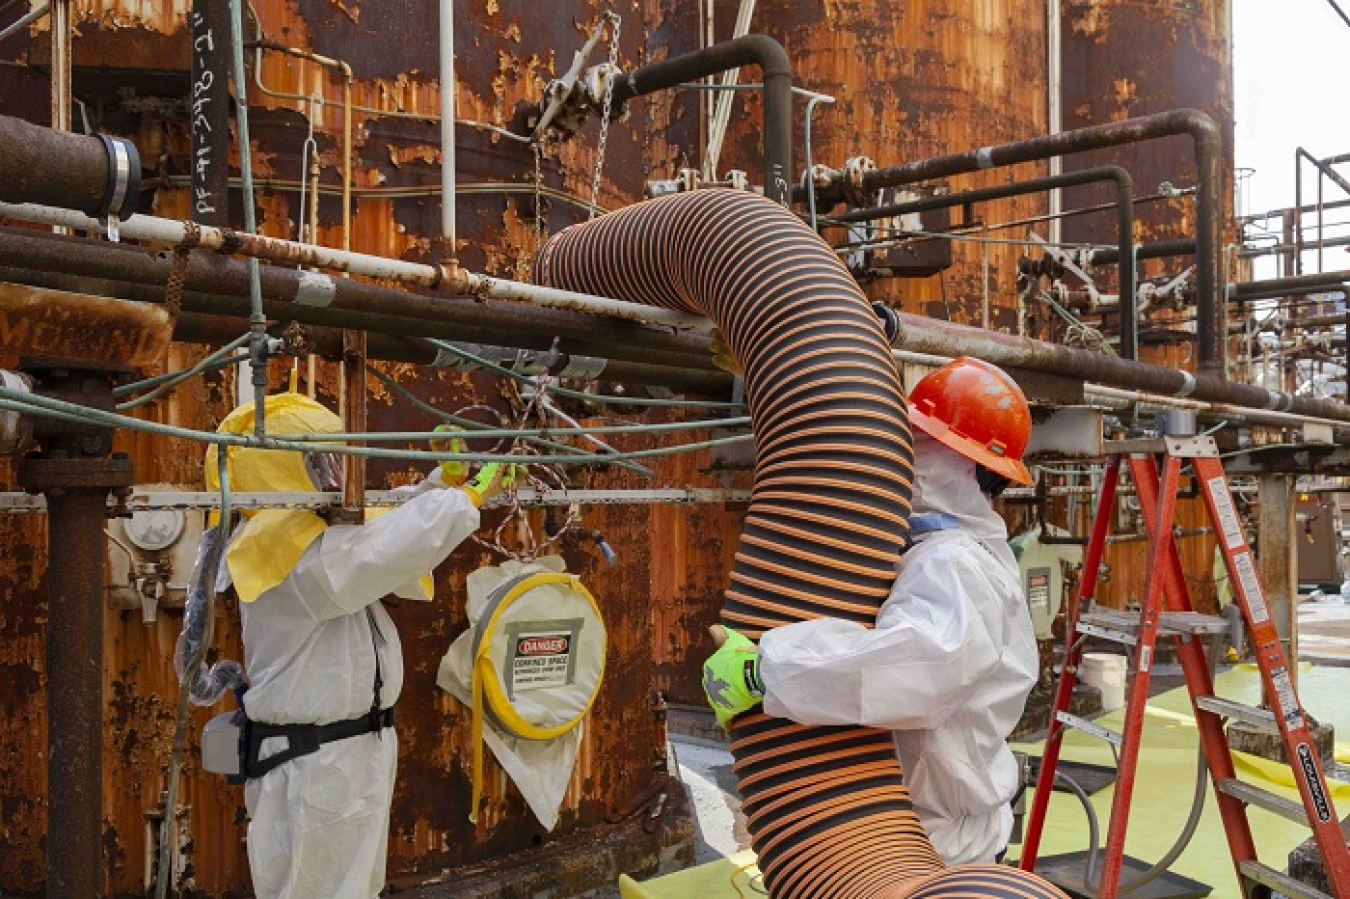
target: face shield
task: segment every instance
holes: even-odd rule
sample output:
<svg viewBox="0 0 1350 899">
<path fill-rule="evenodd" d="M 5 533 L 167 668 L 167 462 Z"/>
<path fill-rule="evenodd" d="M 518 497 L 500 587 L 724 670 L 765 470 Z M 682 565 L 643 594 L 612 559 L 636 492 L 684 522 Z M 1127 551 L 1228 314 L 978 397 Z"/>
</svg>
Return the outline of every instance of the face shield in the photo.
<svg viewBox="0 0 1350 899">
<path fill-rule="evenodd" d="M 303 454 L 306 471 L 315 490 L 321 492 L 337 492 L 342 489 L 343 479 L 343 470 L 342 463 L 338 454 L 331 452 L 308 451 Z"/>
</svg>

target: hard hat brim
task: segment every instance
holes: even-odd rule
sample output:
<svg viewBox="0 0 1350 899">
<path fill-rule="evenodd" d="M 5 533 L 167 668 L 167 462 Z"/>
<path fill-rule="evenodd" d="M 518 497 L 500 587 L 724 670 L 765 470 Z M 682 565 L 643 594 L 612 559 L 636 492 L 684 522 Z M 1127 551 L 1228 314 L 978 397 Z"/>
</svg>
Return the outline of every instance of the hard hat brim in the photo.
<svg viewBox="0 0 1350 899">
<path fill-rule="evenodd" d="M 928 435 L 964 456 L 1018 484 L 1029 486 L 1034 483 L 1034 478 L 1026 465 L 1018 460 L 999 455 L 986 447 L 950 428 L 945 422 L 921 412 L 911 405 L 909 409 L 910 422 Z"/>
</svg>

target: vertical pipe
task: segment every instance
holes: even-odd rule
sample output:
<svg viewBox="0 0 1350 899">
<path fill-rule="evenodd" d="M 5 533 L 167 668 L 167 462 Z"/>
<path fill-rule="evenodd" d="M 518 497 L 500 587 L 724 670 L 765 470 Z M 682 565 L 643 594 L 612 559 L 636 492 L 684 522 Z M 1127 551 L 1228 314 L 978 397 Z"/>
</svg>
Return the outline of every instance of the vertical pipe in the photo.
<svg viewBox="0 0 1350 899">
<path fill-rule="evenodd" d="M 86 487 L 48 491 L 49 566 L 47 571 L 48 617 L 46 645 L 48 745 L 47 897 L 101 896 L 103 892 L 102 827 L 103 657 L 102 604 L 104 564 L 103 555 L 107 489 Z"/>
<path fill-rule="evenodd" d="M 1266 474 L 1258 477 L 1259 522 L 1258 527 L 1259 551 L 1257 560 L 1259 577 L 1265 589 L 1271 617 L 1288 659 L 1291 679 L 1297 682 L 1297 539 L 1294 535 L 1296 524 L 1296 500 L 1290 476 L 1283 474 Z"/>
<path fill-rule="evenodd" d="M 51 11 L 51 118 L 53 130 L 70 131 L 71 93 L 71 41 L 72 37 L 70 13 L 71 0 L 53 0 Z"/>
<path fill-rule="evenodd" d="M 230 29 L 227 6 L 213 0 L 193 0 L 191 16 L 192 62 L 192 86 L 189 101 L 192 146 L 191 185 L 191 219 L 196 222 L 221 227 L 228 227 L 228 156 L 230 135 L 228 90 L 229 66 L 227 51 Z"/>
<path fill-rule="evenodd" d="M 456 258 L 456 206 L 455 185 L 456 181 L 454 40 L 454 0 L 440 0 L 440 79 L 441 101 L 442 187 L 442 235 L 447 243 L 446 251 L 449 258 Z"/>
<path fill-rule="evenodd" d="M 247 82 L 243 51 L 243 12 L 241 0 L 229 0 L 232 24 L 233 71 L 236 96 L 238 140 L 243 197 L 245 234 L 256 234 L 256 216 L 253 189 L 251 146 L 248 121 Z M 247 260 L 251 308 L 250 323 L 251 338 L 249 350 L 255 411 L 255 436 L 265 436 L 265 400 L 268 382 L 268 370 L 266 320 L 262 304 L 259 263 L 255 257 Z"/>
<path fill-rule="evenodd" d="M 1061 0 L 1046 0 L 1047 26 L 1047 99 L 1049 133 L 1053 135 L 1062 132 L 1062 65 Z M 1049 243 L 1056 244 L 1062 243 L 1062 190 L 1056 188 L 1049 193 Z M 1049 176 L 1054 177 L 1063 173 L 1063 157 L 1052 157 L 1049 161 Z"/>
</svg>

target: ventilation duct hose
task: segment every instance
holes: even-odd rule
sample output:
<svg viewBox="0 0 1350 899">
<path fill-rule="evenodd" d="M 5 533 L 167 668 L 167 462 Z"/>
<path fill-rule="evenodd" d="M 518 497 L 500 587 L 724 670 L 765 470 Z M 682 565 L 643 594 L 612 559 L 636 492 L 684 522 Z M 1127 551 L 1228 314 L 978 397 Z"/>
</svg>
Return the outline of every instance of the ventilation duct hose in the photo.
<svg viewBox="0 0 1350 899">
<path fill-rule="evenodd" d="M 912 439 L 899 374 L 875 316 L 852 278 L 827 245 L 783 207 L 745 191 L 713 190 L 663 196 L 564 230 L 544 245 L 535 268 L 538 283 L 705 315 L 715 323 L 743 369 L 756 443 L 755 486 L 721 615 L 722 622 L 756 639 L 770 628 L 825 616 L 871 625 L 889 592 L 907 525 L 913 476 Z M 756 712 L 737 717 L 730 730 L 735 769 L 754 848 L 770 894 L 781 899 L 889 899 L 969 896 L 1064 897 L 1058 889 L 1019 869 L 983 865 L 944 869 L 911 806 L 890 732 L 856 727 L 807 727 Z"/>
</svg>

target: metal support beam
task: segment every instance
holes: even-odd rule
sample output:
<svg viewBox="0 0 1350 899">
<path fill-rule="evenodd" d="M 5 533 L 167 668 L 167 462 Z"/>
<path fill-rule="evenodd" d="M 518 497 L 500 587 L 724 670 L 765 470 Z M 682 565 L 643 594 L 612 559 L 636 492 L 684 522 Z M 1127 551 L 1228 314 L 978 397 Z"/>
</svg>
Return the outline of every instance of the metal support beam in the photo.
<svg viewBox="0 0 1350 899">
<path fill-rule="evenodd" d="M 1292 477 L 1285 474 L 1269 474 L 1258 477 L 1259 528 L 1258 567 L 1271 617 L 1290 663 L 1290 678 L 1297 680 L 1297 538 L 1295 534 L 1295 517 L 1296 497 Z"/>
</svg>

